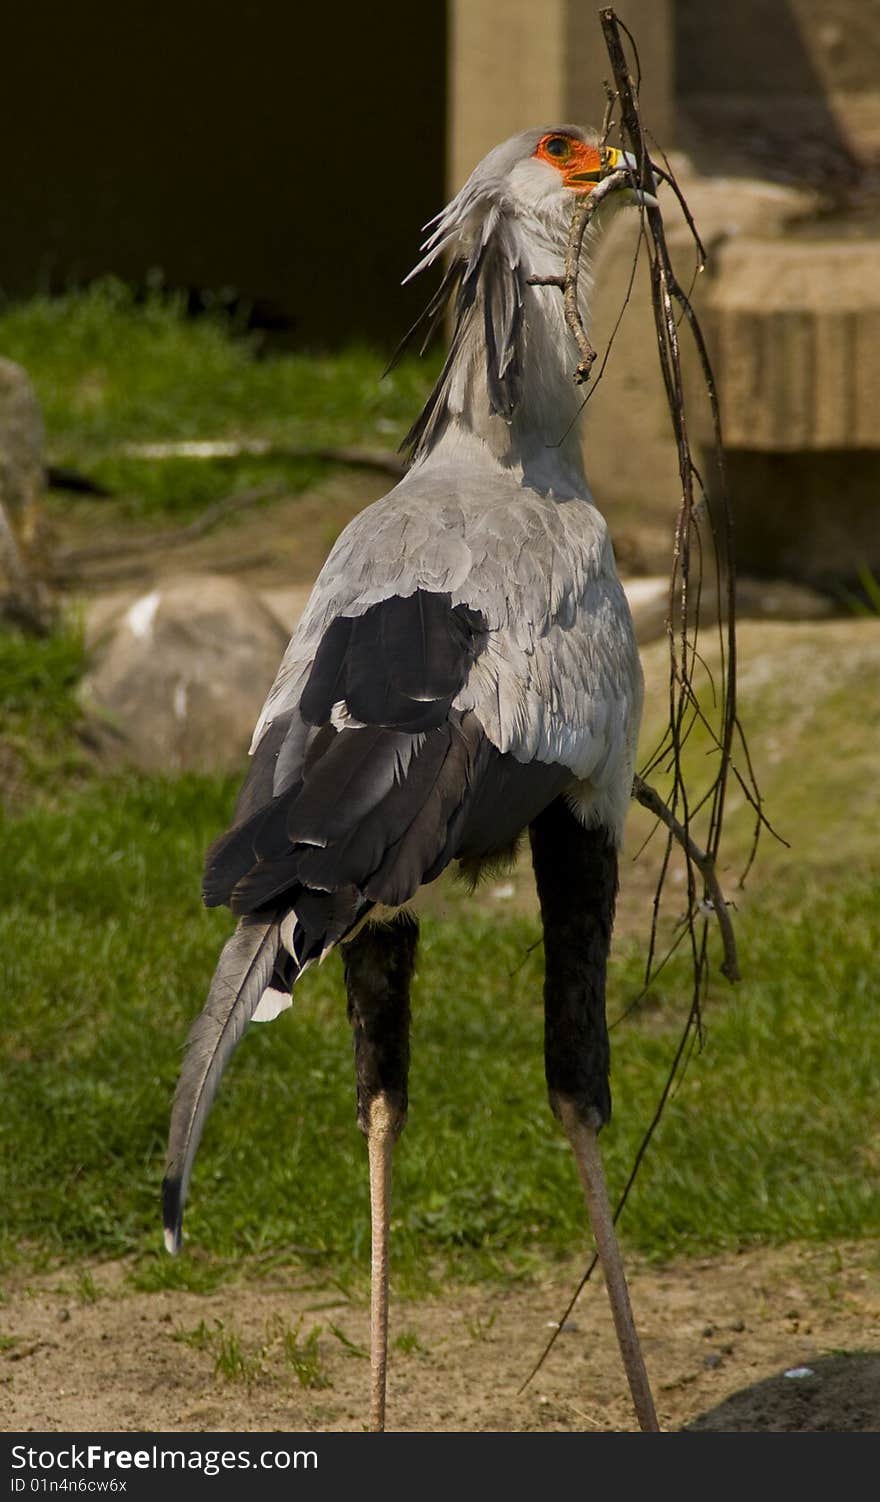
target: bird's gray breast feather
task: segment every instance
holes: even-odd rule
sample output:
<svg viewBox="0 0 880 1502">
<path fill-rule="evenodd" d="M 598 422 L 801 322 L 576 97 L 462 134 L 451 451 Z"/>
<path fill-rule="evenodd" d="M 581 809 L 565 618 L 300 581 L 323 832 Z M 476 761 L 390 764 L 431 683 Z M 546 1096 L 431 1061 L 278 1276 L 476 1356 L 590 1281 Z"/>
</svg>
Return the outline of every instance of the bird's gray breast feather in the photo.
<svg viewBox="0 0 880 1502">
<path fill-rule="evenodd" d="M 253 749 L 271 722 L 296 705 L 325 632 L 339 616 L 358 616 L 382 600 L 423 590 L 441 592 L 483 614 L 489 631 L 487 649 L 476 662 L 454 707 L 475 712 L 494 746 L 522 761 L 562 762 L 577 777 L 601 786 L 623 757 L 630 760 L 641 708 L 641 673 L 628 604 L 617 576 L 605 522 L 590 502 L 577 498 L 561 502 L 513 487 L 498 497 L 492 485 L 472 484 L 466 501 L 451 500 L 442 474 L 418 485 L 407 481 L 354 519 L 337 541 L 320 574 L 304 614 L 286 652 L 255 731 Z"/>
</svg>

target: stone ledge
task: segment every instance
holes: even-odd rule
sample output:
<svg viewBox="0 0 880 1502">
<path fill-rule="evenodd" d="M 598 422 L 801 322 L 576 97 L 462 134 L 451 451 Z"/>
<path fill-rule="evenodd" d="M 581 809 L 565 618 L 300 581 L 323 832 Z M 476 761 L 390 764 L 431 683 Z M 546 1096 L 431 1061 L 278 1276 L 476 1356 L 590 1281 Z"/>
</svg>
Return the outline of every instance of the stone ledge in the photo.
<svg viewBox="0 0 880 1502">
<path fill-rule="evenodd" d="M 700 308 L 713 361 L 728 448 L 776 452 L 880 448 L 880 239 L 778 240 L 743 238 L 723 244 L 716 252 L 713 273 Z M 698 436 L 709 439 L 705 400 L 693 405 L 702 416 Z"/>
</svg>

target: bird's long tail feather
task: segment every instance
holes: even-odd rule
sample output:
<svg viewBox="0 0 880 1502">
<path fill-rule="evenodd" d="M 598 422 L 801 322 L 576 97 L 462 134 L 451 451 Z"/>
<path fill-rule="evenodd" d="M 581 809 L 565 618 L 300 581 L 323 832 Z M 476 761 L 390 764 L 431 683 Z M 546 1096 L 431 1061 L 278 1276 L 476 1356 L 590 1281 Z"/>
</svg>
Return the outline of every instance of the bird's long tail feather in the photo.
<svg viewBox="0 0 880 1502">
<path fill-rule="evenodd" d="M 244 916 L 222 951 L 203 1010 L 189 1033 L 187 1050 L 172 1109 L 166 1170 L 163 1182 L 163 1208 L 166 1247 L 173 1253 L 180 1249 L 183 1213 L 193 1162 L 208 1113 L 228 1061 L 271 982 L 280 946 L 280 925 L 277 917 Z"/>
</svg>

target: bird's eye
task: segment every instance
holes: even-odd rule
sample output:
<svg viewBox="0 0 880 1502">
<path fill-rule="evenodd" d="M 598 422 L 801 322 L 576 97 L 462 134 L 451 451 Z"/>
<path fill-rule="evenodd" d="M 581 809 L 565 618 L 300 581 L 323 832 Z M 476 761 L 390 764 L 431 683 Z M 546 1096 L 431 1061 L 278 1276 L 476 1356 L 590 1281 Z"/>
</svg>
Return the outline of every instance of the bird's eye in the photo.
<svg viewBox="0 0 880 1502">
<path fill-rule="evenodd" d="M 545 150 L 548 155 L 560 159 L 566 157 L 570 152 L 570 144 L 566 138 L 561 136 L 553 136 L 545 144 Z"/>
</svg>

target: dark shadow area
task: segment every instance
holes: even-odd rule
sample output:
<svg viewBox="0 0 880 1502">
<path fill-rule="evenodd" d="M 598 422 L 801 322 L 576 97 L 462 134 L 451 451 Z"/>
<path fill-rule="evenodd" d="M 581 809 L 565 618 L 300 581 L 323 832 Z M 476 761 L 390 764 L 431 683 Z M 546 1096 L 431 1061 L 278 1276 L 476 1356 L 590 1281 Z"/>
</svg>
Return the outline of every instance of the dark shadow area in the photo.
<svg viewBox="0 0 880 1502">
<path fill-rule="evenodd" d="M 802 1375 L 789 1376 L 781 1373 L 733 1394 L 715 1408 L 699 1416 L 686 1426 L 686 1432 L 880 1432 L 880 1353 L 842 1353 L 806 1361 L 791 1371 L 807 1371 Z"/>
<path fill-rule="evenodd" d="M 783 453 L 730 449 L 726 451 L 728 489 L 732 504 L 737 568 L 757 578 L 786 578 L 836 595 L 856 585 L 860 568 L 880 576 L 880 529 L 877 524 L 877 499 L 880 488 L 880 452 L 873 450 L 838 450 Z M 713 476 L 711 456 L 704 455 L 704 473 Z"/>
<path fill-rule="evenodd" d="M 857 87 L 868 56 L 877 59 L 876 15 L 870 6 L 847 6 L 846 26 L 810 21 L 807 7 L 784 0 L 738 0 L 734 6 L 712 6 L 709 26 L 704 0 L 678 0 L 674 7 L 676 88 L 678 104 L 678 142 L 702 171 L 755 174 L 781 182 L 808 184 L 834 199 L 845 199 L 865 175 L 865 164 L 858 162 L 841 131 L 827 98 L 827 86 L 806 46 L 805 31 L 809 21 L 813 40 L 827 55 L 827 75 L 834 77 L 837 91 Z M 851 33 L 853 24 L 865 32 L 860 47 Z"/>
<path fill-rule="evenodd" d="M 98 0 L 86 7 L 19 7 L 4 19 L 4 77 L 0 100 L 0 171 L 5 188 L 0 290 L 8 296 L 65 289 L 109 272 L 142 286 L 156 268 L 171 287 L 188 289 L 197 308 L 206 289 L 239 309 L 246 321 L 281 332 L 298 344 L 326 346 L 359 336 L 391 348 L 425 301 L 425 288 L 400 290 L 401 279 L 417 259 L 420 227 L 444 201 L 445 5 L 439 0 L 417 7 L 395 0 L 373 9 L 348 0 L 312 8 L 269 0 L 186 7 L 160 3 L 138 11 Z"/>
</svg>

